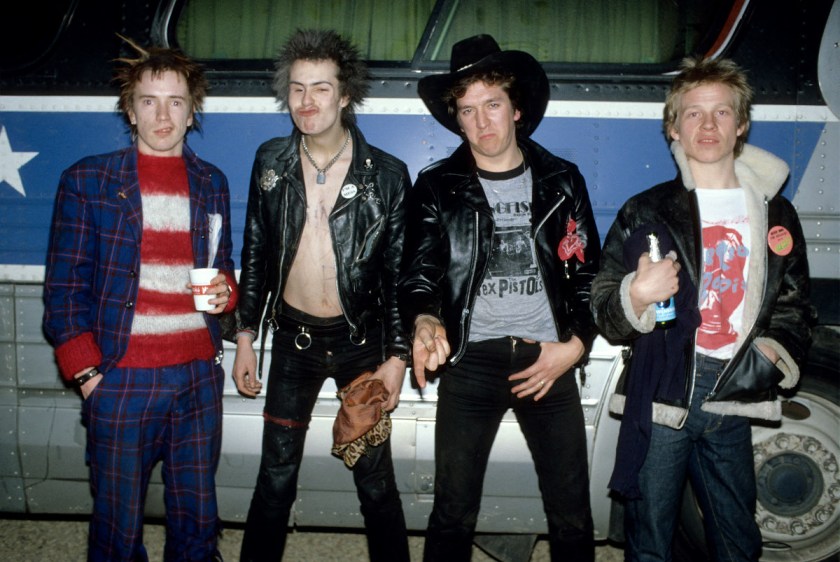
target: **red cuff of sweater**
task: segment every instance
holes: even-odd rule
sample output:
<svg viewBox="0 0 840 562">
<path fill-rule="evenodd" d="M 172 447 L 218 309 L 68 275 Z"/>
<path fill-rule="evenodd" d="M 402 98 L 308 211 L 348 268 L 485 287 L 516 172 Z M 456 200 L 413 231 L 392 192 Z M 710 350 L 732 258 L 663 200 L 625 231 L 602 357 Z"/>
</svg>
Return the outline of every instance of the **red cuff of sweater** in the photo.
<svg viewBox="0 0 840 562">
<path fill-rule="evenodd" d="M 226 281 L 231 293 L 226 307 L 223 312 L 230 312 L 234 310 L 238 301 L 238 285 L 236 281 L 235 275 L 233 272 L 223 271 L 222 272 L 226 279 Z"/>
<path fill-rule="evenodd" d="M 101 350 L 96 343 L 91 332 L 87 332 L 62 344 L 55 349 L 56 358 L 62 377 L 66 380 L 71 380 L 75 374 L 85 368 L 99 365 L 102 360 Z"/>
</svg>

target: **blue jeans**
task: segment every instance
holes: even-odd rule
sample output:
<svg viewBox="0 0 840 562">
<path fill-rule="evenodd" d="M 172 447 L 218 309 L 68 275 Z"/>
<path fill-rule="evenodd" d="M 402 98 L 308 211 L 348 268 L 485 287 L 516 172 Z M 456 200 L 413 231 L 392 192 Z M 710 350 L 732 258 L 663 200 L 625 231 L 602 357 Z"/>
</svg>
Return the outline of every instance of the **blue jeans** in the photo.
<svg viewBox="0 0 840 562">
<path fill-rule="evenodd" d="M 293 317 L 285 316 L 280 319 L 279 328 L 274 334 L 264 416 L 262 459 L 255 490 L 247 518 L 241 551 L 242 562 L 261 560 L 278 562 L 283 556 L 291 507 L 295 500 L 298 476 L 308 424 L 320 390 L 327 377 L 333 377 L 340 389 L 366 370 L 375 370 L 382 360 L 382 342 L 381 325 L 369 326 L 363 343 L 355 339 L 351 341 L 349 325 L 342 320 L 325 325 L 314 318 L 299 311 L 292 311 Z M 377 562 L 396 562 L 409 560 L 406 526 L 395 478 L 389 439 L 384 444 L 372 448 L 357 461 L 352 472 L 366 527 L 370 560 Z M 308 336 L 301 336 L 301 326 L 307 330 Z"/>
<path fill-rule="evenodd" d="M 713 387 L 724 366 L 723 362 L 698 354 L 696 363 L 695 388 L 686 425 L 680 431 L 657 424 L 653 425 L 649 451 L 639 476 L 642 498 L 626 502 L 626 561 L 668 561 L 672 560 L 671 547 L 685 481 L 688 476 L 703 513 L 707 539 L 713 559 L 724 561 L 757 561 L 761 551 L 761 536 L 755 520 L 756 489 L 749 419 L 737 416 L 722 416 L 702 411 L 700 406 Z"/>
<path fill-rule="evenodd" d="M 504 414 L 512 408 L 528 445 L 535 465 L 548 524 L 552 560 L 594 560 L 593 530 L 589 500 L 588 465 L 583 414 L 573 370 L 558 379 L 547 394 L 536 403 L 531 396 L 520 399 L 510 392 L 514 384 L 506 378 L 534 363 L 541 351 L 539 344 L 528 344 L 519 339 L 506 337 L 470 344 L 461 360 L 442 374 L 438 392 L 435 444 L 435 482 L 434 503 L 425 541 L 424 560 L 453 562 L 470 559 L 472 541 L 479 511 L 484 478 L 492 445 Z"/>
</svg>

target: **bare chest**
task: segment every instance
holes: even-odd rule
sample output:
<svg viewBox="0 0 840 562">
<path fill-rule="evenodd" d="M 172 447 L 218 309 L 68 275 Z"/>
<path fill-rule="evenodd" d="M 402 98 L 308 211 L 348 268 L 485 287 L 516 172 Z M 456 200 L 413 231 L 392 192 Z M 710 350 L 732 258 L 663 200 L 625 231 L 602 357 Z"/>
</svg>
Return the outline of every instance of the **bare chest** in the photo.
<svg viewBox="0 0 840 562">
<path fill-rule="evenodd" d="M 284 292 L 284 299 L 293 306 L 308 313 L 318 316 L 333 316 L 341 313 L 337 294 L 335 253 L 333 249 L 333 234 L 330 229 L 330 216 L 340 196 L 341 185 L 349 167 L 349 161 L 345 164 L 340 162 L 330 171 L 324 184 L 317 184 L 314 170 L 309 170 L 304 164 L 304 171 L 306 191 L 306 202 L 305 223 Z"/>
</svg>

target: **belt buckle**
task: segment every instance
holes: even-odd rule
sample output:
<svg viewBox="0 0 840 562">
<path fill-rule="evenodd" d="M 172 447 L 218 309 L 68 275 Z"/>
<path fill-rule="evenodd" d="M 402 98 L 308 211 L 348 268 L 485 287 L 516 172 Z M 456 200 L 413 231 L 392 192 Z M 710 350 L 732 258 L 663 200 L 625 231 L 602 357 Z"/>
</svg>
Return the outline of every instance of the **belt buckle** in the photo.
<svg viewBox="0 0 840 562">
<path fill-rule="evenodd" d="M 312 341 L 312 337 L 308 330 L 305 326 L 299 326 L 299 331 L 294 338 L 294 344 L 297 349 L 302 351 L 308 349 L 311 345 Z"/>
</svg>

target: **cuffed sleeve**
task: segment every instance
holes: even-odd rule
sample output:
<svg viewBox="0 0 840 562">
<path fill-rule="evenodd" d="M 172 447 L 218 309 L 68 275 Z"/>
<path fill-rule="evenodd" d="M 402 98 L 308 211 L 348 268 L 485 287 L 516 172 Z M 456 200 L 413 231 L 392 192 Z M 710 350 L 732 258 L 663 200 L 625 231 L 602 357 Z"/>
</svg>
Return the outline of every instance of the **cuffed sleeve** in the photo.
<svg viewBox="0 0 840 562">
<path fill-rule="evenodd" d="M 60 345 L 55 350 L 56 358 L 62 378 L 69 381 L 73 378 L 74 374 L 87 367 L 100 365 L 102 358 L 101 350 L 94 340 L 92 333 L 87 332 Z"/>
</svg>

